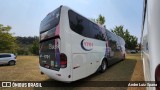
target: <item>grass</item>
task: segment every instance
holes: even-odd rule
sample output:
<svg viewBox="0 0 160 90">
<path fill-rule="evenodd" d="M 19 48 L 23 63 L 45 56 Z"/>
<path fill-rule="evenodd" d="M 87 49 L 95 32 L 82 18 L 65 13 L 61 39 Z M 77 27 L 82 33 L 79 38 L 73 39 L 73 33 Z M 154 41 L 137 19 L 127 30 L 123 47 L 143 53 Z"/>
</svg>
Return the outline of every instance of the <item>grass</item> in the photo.
<svg viewBox="0 0 160 90">
<path fill-rule="evenodd" d="M 140 55 L 141 54 L 127 54 L 126 58 L 127 59 L 114 65 L 108 68 L 106 72 L 101 74 L 100 73 L 96 73 L 82 80 L 93 81 L 128 81 L 133 80 L 131 81 L 138 80 L 142 81 L 144 80 L 143 77 L 142 63 L 138 63 L 138 62 L 141 62 Z M 10 66 L 4 65 L 0 66 L 0 81 L 35 81 L 39 82 L 48 81 L 52 81 L 52 79 L 45 75 L 41 75 L 40 73 L 39 64 L 39 60 L 38 56 L 18 56 L 17 58 L 17 62 L 15 66 Z M 24 88 L 27 89 L 31 89 L 31 90 L 35 89 L 39 90 L 46 89 L 44 90 L 51 89 L 61 90 L 66 89 L 64 90 L 69 89 L 67 90 L 74 89 L 84 90 L 86 89 L 93 90 L 91 89 L 98 90 L 99 88 L 95 89 L 97 88 L 88 87 L 90 88 L 85 87 L 85 89 L 81 87 L 73 87 L 65 88 L 55 87 L 53 88 Z M 125 87 L 123 88 L 119 88 L 119 90 L 126 90 L 127 88 Z M 116 90 L 118 89 L 110 88 L 110 90 Z M 9 90 L 6 88 L 0 88 L 1 89 L 5 89 Z M 105 88 L 100 88 L 103 90 L 105 90 Z M 137 62 L 138 64 L 137 66 Z M 16 87 L 15 89 L 17 89 Z M 19 87 L 18 89 L 20 89 Z M 142 69 L 139 69 L 140 68 Z"/>
<path fill-rule="evenodd" d="M 49 79 L 48 77 L 44 75 L 43 77 L 40 73 L 40 72 L 38 64 L 39 63 L 38 58 L 39 60 L 38 56 L 18 56 L 17 58 L 17 62 L 15 66 L 10 66 L 6 65 L 0 66 L 0 70 L 1 72 L 0 77 L 0 81 L 40 81 L 44 80 Z"/>
<path fill-rule="evenodd" d="M 136 53 L 134 54 L 127 54 L 126 58 L 127 60 L 131 59 L 136 60 L 141 60 L 141 54 L 140 53 Z"/>
</svg>

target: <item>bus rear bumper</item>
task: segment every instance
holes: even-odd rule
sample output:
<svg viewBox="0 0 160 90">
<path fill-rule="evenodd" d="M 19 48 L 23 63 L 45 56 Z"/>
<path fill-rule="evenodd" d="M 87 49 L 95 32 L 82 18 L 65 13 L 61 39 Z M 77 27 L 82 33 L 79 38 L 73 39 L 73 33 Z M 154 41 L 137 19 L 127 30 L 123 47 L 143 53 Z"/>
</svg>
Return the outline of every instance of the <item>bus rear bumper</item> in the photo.
<svg viewBox="0 0 160 90">
<path fill-rule="evenodd" d="M 61 71 L 57 71 L 49 69 L 39 66 L 40 69 L 42 73 L 46 74 L 46 75 L 55 80 L 65 82 L 67 83 L 72 82 L 71 74 L 69 78 L 69 74 L 65 73 L 63 72 L 65 71 L 59 70 Z"/>
</svg>

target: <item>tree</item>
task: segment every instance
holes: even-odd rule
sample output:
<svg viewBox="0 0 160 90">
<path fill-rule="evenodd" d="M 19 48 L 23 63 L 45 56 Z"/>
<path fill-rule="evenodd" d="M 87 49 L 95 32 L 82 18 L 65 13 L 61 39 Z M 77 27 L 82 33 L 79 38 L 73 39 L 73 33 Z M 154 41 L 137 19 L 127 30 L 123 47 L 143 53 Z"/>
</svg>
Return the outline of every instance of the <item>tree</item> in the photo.
<svg viewBox="0 0 160 90">
<path fill-rule="evenodd" d="M 11 27 L 12 26 L 3 26 L 1 23 L 0 26 L 0 52 L 10 52 L 15 53 L 17 49 L 18 48 L 16 43 L 16 39 L 13 35 L 13 33 L 10 33 Z"/>
<path fill-rule="evenodd" d="M 96 22 L 100 24 L 101 25 L 103 25 L 105 22 L 105 17 L 100 14 L 98 18 L 97 17 Z"/>
<path fill-rule="evenodd" d="M 39 40 L 35 40 L 33 43 L 33 44 L 30 50 L 31 50 L 32 53 L 36 55 L 39 55 Z"/>
<path fill-rule="evenodd" d="M 123 26 L 117 26 L 112 30 L 111 31 L 117 35 L 122 37 L 123 39 L 125 36 L 125 32 Z M 126 34 L 129 35 L 128 29 L 127 31 L 126 29 Z"/>
<path fill-rule="evenodd" d="M 38 36 L 33 36 L 35 37 L 30 36 L 26 37 L 25 35 L 25 37 L 17 36 L 16 39 L 17 39 L 17 43 L 19 47 L 17 51 L 17 54 L 20 55 L 24 55 L 37 54 L 33 52 L 35 51 L 33 49 L 32 51 L 33 43 L 36 41 L 38 44 L 39 38 Z M 37 51 L 38 51 L 38 50 L 37 49 Z"/>
<path fill-rule="evenodd" d="M 138 43 L 136 47 L 137 52 L 138 51 L 141 51 L 141 43 Z"/>
<path fill-rule="evenodd" d="M 122 37 L 125 41 L 126 43 L 125 47 L 128 49 L 135 49 L 137 45 L 137 42 L 138 38 L 137 37 L 130 34 L 127 28 L 125 31 L 122 25 L 118 26 L 117 26 L 113 29 L 110 30 L 117 35 Z"/>
<path fill-rule="evenodd" d="M 104 25 L 105 21 L 105 17 L 100 14 L 98 18 L 97 19 L 91 18 L 90 20 L 101 25 L 102 25 L 106 26 Z"/>
</svg>

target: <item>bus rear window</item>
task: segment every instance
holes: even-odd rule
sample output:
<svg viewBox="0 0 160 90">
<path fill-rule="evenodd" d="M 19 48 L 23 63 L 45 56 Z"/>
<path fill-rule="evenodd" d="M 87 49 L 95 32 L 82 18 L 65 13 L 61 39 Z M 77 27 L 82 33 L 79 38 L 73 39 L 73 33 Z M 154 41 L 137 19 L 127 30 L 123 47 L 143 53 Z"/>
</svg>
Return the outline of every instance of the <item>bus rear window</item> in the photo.
<svg viewBox="0 0 160 90">
<path fill-rule="evenodd" d="M 50 13 L 41 21 L 40 28 L 40 33 L 42 33 L 53 28 L 58 25 L 60 17 L 60 11 L 61 7 L 58 8 Z"/>
<path fill-rule="evenodd" d="M 54 37 L 56 29 L 56 27 L 53 28 L 40 34 L 40 41 L 41 41 Z"/>
</svg>

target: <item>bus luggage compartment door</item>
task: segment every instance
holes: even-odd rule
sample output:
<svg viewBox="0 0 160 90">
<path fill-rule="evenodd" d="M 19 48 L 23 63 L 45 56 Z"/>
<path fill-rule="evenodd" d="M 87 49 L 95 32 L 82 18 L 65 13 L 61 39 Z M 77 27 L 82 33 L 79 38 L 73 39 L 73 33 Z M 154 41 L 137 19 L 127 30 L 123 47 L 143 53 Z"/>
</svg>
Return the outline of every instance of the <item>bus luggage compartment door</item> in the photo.
<svg viewBox="0 0 160 90">
<path fill-rule="evenodd" d="M 73 80 L 77 80 L 82 78 L 85 77 L 86 73 L 86 64 L 85 66 L 86 62 L 86 54 L 73 54 L 73 58 L 72 65 L 73 63 L 72 68 L 73 72 L 72 70 L 73 75 L 71 76 L 73 76 Z"/>
</svg>

